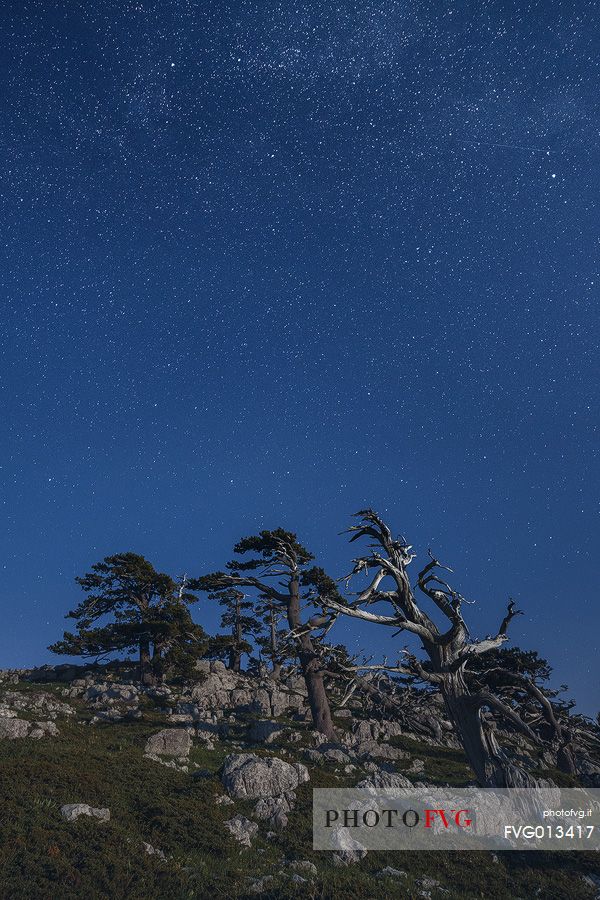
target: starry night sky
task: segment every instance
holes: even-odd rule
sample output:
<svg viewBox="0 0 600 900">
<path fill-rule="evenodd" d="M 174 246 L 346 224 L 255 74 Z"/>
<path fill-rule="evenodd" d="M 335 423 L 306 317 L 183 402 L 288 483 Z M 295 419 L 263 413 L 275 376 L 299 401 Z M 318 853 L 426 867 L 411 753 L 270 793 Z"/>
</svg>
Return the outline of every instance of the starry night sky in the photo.
<svg viewBox="0 0 600 900">
<path fill-rule="evenodd" d="M 339 535 L 357 509 L 371 504 L 414 544 L 422 561 L 428 547 L 455 570 L 454 585 L 477 603 L 467 608 L 474 637 L 496 632 L 510 594 L 527 613 L 512 623 L 513 641 L 546 655 L 585 713 L 598 710 L 599 605 L 598 596 L 598 269 L 600 161 L 600 39 L 595 3 L 374 0 L 334 3 L 111 0 L 5 0 L 1 9 L 0 250 L 3 511 L 1 667 L 60 661 L 45 649 L 66 626 L 62 615 L 80 599 L 72 578 L 108 553 L 132 549 L 168 572 L 197 574 L 223 566 L 239 536 L 280 525 L 295 530 L 334 577 L 347 573 L 356 548 Z M 344 623 L 330 636 L 374 654 L 393 647 L 387 630 Z M 193 614 L 211 631 L 219 618 L 205 599 Z"/>
</svg>

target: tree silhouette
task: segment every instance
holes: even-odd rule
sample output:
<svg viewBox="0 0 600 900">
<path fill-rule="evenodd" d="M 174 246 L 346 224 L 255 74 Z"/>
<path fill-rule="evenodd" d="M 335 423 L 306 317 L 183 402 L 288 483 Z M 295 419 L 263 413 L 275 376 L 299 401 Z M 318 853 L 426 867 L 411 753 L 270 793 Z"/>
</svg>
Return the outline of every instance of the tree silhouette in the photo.
<svg viewBox="0 0 600 900">
<path fill-rule="evenodd" d="M 201 628 L 193 623 L 187 606 L 198 598 L 188 591 L 185 581 L 179 584 L 167 574 L 157 572 L 143 556 L 130 552 L 105 557 L 103 561 L 93 565 L 91 571 L 75 580 L 86 594 L 85 599 L 66 616 L 77 621 L 77 633 L 65 632 L 62 640 L 48 647 L 55 653 L 90 657 L 135 650 L 139 653 L 139 675 L 141 683 L 152 684 L 161 666 L 161 659 L 170 654 L 171 660 L 195 653 L 200 656 L 205 635 Z"/>
<path fill-rule="evenodd" d="M 383 664 L 356 666 L 356 670 L 386 671 L 415 676 L 439 690 L 479 784 L 493 787 L 526 786 L 535 783 L 526 771 L 508 757 L 497 741 L 482 712 L 487 709 L 535 742 L 539 736 L 519 714 L 518 709 L 482 680 L 469 686 L 467 669 L 475 658 L 496 650 L 506 642 L 509 623 L 520 614 L 511 600 L 496 635 L 477 641 L 472 640 L 462 613 L 463 597 L 447 582 L 445 572 L 452 572 L 430 554 L 430 560 L 418 574 L 417 585 L 420 591 L 447 620 L 446 630 L 440 630 L 433 619 L 419 605 L 409 579 L 408 568 L 415 556 L 404 538 L 394 538 L 387 524 L 370 508 L 357 513 L 360 522 L 349 529 L 352 542 L 362 538 L 370 538 L 370 553 L 356 559 L 348 580 L 354 575 L 367 574 L 369 582 L 353 601 L 337 601 L 326 595 L 320 598 L 323 607 L 330 610 L 334 620 L 338 615 L 350 616 L 369 623 L 391 627 L 397 633 L 408 632 L 420 639 L 428 661 L 422 663 L 406 649 L 403 653 L 403 661 L 394 666 Z M 374 605 L 382 602 L 391 607 L 391 614 L 385 615 L 371 611 Z M 523 689 L 525 684 L 532 684 L 525 674 L 514 675 Z M 534 691 L 527 688 L 528 694 L 544 704 L 533 684 Z M 391 589 L 383 590 L 386 580 L 391 582 Z"/>
<path fill-rule="evenodd" d="M 203 576 L 192 583 L 193 589 L 216 591 L 230 588 L 243 587 L 253 589 L 256 604 L 263 603 L 265 597 L 278 609 L 285 613 L 289 629 L 288 638 L 294 642 L 307 688 L 309 702 L 315 727 L 331 739 L 335 734 L 328 698 L 326 694 L 318 644 L 313 640 L 312 633 L 321 627 L 314 622 L 302 623 L 301 607 L 304 602 L 310 605 L 318 583 L 324 588 L 325 577 L 321 570 L 308 567 L 314 557 L 298 541 L 294 533 L 279 528 L 273 531 L 262 530 L 259 534 L 244 538 L 235 545 L 233 552 L 246 558 L 233 560 L 227 564 L 228 573 L 218 572 Z M 302 587 L 307 589 L 303 594 Z"/>
</svg>

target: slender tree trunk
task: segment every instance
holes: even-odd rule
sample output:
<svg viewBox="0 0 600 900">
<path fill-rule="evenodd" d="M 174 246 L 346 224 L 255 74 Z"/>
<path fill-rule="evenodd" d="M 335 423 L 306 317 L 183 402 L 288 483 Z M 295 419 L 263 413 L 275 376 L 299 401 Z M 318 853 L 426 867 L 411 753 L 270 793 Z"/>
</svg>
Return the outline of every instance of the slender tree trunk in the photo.
<svg viewBox="0 0 600 900">
<path fill-rule="evenodd" d="M 280 679 L 282 667 L 282 663 L 274 659 L 272 665 L 272 670 L 270 674 L 270 679 L 276 682 L 278 682 Z"/>
<path fill-rule="evenodd" d="M 298 652 L 301 666 L 307 689 L 313 722 L 316 729 L 331 740 L 336 738 L 330 707 L 324 684 L 323 673 L 320 667 L 320 660 L 315 652 L 309 634 L 305 633 L 298 638 Z M 290 581 L 288 607 L 288 623 L 291 631 L 301 630 L 299 590 L 298 577 L 294 576 Z"/>
<path fill-rule="evenodd" d="M 234 644 L 231 648 L 229 654 L 229 658 L 228 665 L 229 669 L 237 673 L 241 672 L 241 659 L 242 655 L 240 650 L 238 646 Z"/>
<path fill-rule="evenodd" d="M 144 685 L 152 685 L 154 681 L 152 670 L 152 664 L 150 652 L 150 642 L 148 637 L 141 637 L 139 645 L 139 666 L 140 682 Z"/>
<path fill-rule="evenodd" d="M 277 622 L 274 609 L 271 605 L 269 619 L 270 637 L 270 654 L 272 663 L 271 680 L 278 682 L 280 678 L 283 663 L 277 659 L 277 652 L 278 648 L 277 643 L 277 629 L 276 631 Z"/>
<path fill-rule="evenodd" d="M 242 653 L 240 649 L 242 640 L 241 615 L 239 594 L 236 593 L 235 602 L 235 621 L 233 631 L 234 644 L 230 654 L 230 669 L 237 673 L 241 672 L 241 663 Z"/>
<path fill-rule="evenodd" d="M 440 688 L 449 715 L 456 728 L 467 758 L 481 787 L 527 787 L 535 785 L 535 781 L 520 767 L 511 763 L 498 745 L 493 734 L 482 719 L 481 710 L 475 697 L 470 694 L 461 671 L 450 673 L 445 673 Z"/>
</svg>

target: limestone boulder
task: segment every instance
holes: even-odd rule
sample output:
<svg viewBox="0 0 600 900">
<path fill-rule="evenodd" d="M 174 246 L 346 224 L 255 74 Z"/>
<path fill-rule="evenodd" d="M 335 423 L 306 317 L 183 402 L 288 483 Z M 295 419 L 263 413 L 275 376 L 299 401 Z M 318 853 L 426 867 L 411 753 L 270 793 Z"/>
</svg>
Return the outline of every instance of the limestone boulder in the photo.
<svg viewBox="0 0 600 900">
<path fill-rule="evenodd" d="M 252 754 L 232 754 L 226 758 L 222 771 L 221 780 L 230 796 L 240 799 L 259 799 L 276 797 L 294 790 L 301 784 L 309 780 L 308 768 L 299 763 L 289 763 L 276 757 L 262 758 Z"/>
</svg>

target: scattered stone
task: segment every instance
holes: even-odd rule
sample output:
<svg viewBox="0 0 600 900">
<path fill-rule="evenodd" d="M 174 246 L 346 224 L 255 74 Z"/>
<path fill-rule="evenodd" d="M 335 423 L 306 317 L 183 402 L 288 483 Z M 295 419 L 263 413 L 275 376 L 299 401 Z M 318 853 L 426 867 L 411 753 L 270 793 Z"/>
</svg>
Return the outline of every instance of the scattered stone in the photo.
<svg viewBox="0 0 600 900">
<path fill-rule="evenodd" d="M 336 852 L 334 855 L 334 864 L 339 865 L 335 860 L 336 856 L 340 861 L 342 865 L 348 865 L 358 862 L 367 855 L 367 851 L 365 847 L 349 835 L 346 829 L 337 828 L 333 836 L 333 846 Z"/>
<path fill-rule="evenodd" d="M 256 799 L 276 797 L 296 788 L 302 783 L 309 780 L 308 770 L 300 763 L 291 764 L 275 757 L 262 758 L 252 754 L 231 754 L 225 760 L 221 777 L 222 782 L 229 795 L 239 799 Z"/>
<path fill-rule="evenodd" d="M 386 743 L 378 743 L 375 739 L 357 744 L 355 748 L 355 752 L 357 756 L 370 759 L 377 758 L 382 759 L 397 760 L 405 758 L 409 755 L 406 751 Z"/>
<path fill-rule="evenodd" d="M 288 823 L 287 813 L 291 812 L 292 806 L 288 794 L 281 797 L 275 797 L 264 799 L 260 799 L 256 804 L 253 810 L 253 817 L 262 820 L 267 820 L 271 828 L 282 829 L 286 827 Z M 295 796 L 290 792 L 291 796 L 295 799 Z"/>
<path fill-rule="evenodd" d="M 382 769 L 378 769 L 356 785 L 357 788 L 364 789 L 412 788 L 413 784 L 408 778 L 398 773 L 391 773 Z"/>
<path fill-rule="evenodd" d="M 239 814 L 224 823 L 225 826 L 236 840 L 244 846 L 251 847 L 251 838 L 258 832 L 258 824 Z"/>
<path fill-rule="evenodd" d="M 126 704 L 139 702 L 139 691 L 138 687 L 132 684 L 123 684 L 111 682 L 91 683 L 84 694 L 84 699 L 95 705 L 103 705 L 113 703 L 121 703 Z"/>
<path fill-rule="evenodd" d="M 43 721 L 39 722 L 34 722 L 32 730 L 28 734 L 28 738 L 39 739 L 48 736 L 55 737 L 59 735 L 59 730 L 55 723 L 51 721 Z"/>
<path fill-rule="evenodd" d="M 0 717 L 0 739 L 5 739 L 12 740 L 26 737 L 30 729 L 30 723 L 22 719 L 16 718 Z"/>
<path fill-rule="evenodd" d="M 376 877 L 381 879 L 386 878 L 402 879 L 407 877 L 407 872 L 405 871 L 396 869 L 390 866 L 386 866 L 386 867 L 377 873 Z"/>
<path fill-rule="evenodd" d="M 307 760 L 315 765 L 323 765 L 325 761 L 325 757 L 323 753 L 316 749 L 308 749 L 304 751 L 304 756 Z"/>
<path fill-rule="evenodd" d="M 65 820 L 70 822 L 75 821 L 82 815 L 98 819 L 104 823 L 110 820 L 110 810 L 107 808 L 94 808 L 86 804 L 79 804 L 67 804 L 62 806 L 60 811 L 62 816 Z"/>
<path fill-rule="evenodd" d="M 251 882 L 248 888 L 248 893 L 255 894 L 261 894 L 269 887 L 274 880 L 274 876 L 270 875 L 266 875 L 256 879 L 251 879 Z"/>
<path fill-rule="evenodd" d="M 450 892 L 447 889 L 443 888 L 440 882 L 433 878 L 427 876 L 416 881 L 415 885 L 421 889 L 419 892 L 419 896 L 426 898 L 431 898 L 431 891 L 433 890 L 439 893 L 446 894 Z"/>
<path fill-rule="evenodd" d="M 224 794 L 215 797 L 215 805 L 234 805 L 234 802 L 228 795 Z"/>
<path fill-rule="evenodd" d="M 308 860 L 292 860 L 287 863 L 288 867 L 296 871 L 299 871 L 310 877 L 316 877 L 318 873 L 316 865 Z"/>
<path fill-rule="evenodd" d="M 22 693 L 14 691 L 7 691 L 2 696 L 2 702 L 3 706 L 17 711 L 43 715 L 46 718 L 54 720 L 59 716 L 70 716 L 75 714 L 75 709 L 71 706 L 56 699 L 53 695 L 43 691 L 32 693 Z"/>
<path fill-rule="evenodd" d="M 145 754 L 152 756 L 166 756 L 180 758 L 188 757 L 190 751 L 192 742 L 189 734 L 186 729 L 180 728 L 174 728 L 172 729 L 164 729 L 148 738 L 145 747 Z"/>
<path fill-rule="evenodd" d="M 150 855 L 154 855 L 166 861 L 166 855 L 162 850 L 155 848 L 150 844 L 142 841 L 142 846 L 145 852 Z"/>
</svg>

